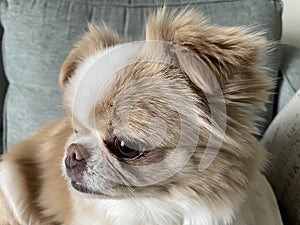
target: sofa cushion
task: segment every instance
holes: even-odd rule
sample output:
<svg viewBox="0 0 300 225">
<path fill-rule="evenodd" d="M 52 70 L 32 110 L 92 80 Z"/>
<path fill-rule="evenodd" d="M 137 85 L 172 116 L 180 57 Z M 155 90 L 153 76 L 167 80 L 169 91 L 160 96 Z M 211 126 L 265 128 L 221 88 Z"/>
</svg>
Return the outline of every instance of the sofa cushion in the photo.
<svg viewBox="0 0 300 225">
<path fill-rule="evenodd" d="M 278 114 L 272 122 L 263 136 L 262 141 L 268 151 L 272 153 L 272 160 L 266 168 L 266 175 L 277 197 L 281 210 L 282 217 L 286 225 L 287 224 L 292 225 L 300 224 L 300 118 L 300 88 L 292 97 L 289 101 Z"/>
<path fill-rule="evenodd" d="M 288 45 L 282 45 L 282 59 L 280 69 L 282 76 L 282 81 L 279 87 L 278 103 L 277 108 L 278 113 L 292 97 L 300 87 L 300 50 L 299 48 Z"/>
<path fill-rule="evenodd" d="M 4 140 L 6 149 L 47 121 L 65 114 L 61 101 L 61 92 L 57 83 L 57 79 L 60 67 L 75 42 L 80 38 L 87 26 L 87 20 L 99 23 L 103 21 L 122 35 L 135 39 L 143 39 L 145 35 L 145 22 L 150 10 L 162 6 L 162 2 L 154 0 L 114 0 L 110 1 L 86 0 L 23 0 L 7 0 L 1 2 L 1 18 L 4 29 L 4 51 L 5 71 L 10 84 L 6 97 L 5 119 L 6 127 Z M 171 8 L 177 7 L 182 8 L 188 6 L 197 9 L 210 18 L 213 23 L 225 26 L 248 25 L 252 26 L 254 31 L 262 31 L 269 40 L 278 41 L 281 35 L 281 0 L 191 0 L 174 0 L 166 4 Z M 269 55 L 268 66 L 271 70 L 270 75 L 276 78 L 278 69 L 280 52 L 277 45 Z M 273 104 L 269 104 L 267 113 L 263 117 L 268 121 L 261 126 L 263 131 L 272 118 Z"/>
</svg>

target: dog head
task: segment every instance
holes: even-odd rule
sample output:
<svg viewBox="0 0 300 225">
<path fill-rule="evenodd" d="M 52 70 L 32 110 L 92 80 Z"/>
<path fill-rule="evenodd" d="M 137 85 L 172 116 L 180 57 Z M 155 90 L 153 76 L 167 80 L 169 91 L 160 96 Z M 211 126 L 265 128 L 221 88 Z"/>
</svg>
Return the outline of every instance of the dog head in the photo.
<svg viewBox="0 0 300 225">
<path fill-rule="evenodd" d="M 224 28 L 210 25 L 193 10 L 166 13 L 164 8 L 148 19 L 145 42 L 125 43 L 113 32 L 107 28 L 99 28 L 92 25 L 63 64 L 59 79 L 60 84 L 64 91 L 64 102 L 75 132 L 68 140 L 64 162 L 64 171 L 73 188 L 79 192 L 100 197 L 121 198 L 143 196 L 193 197 L 209 201 L 227 204 L 233 201 L 232 196 L 242 195 L 249 187 L 249 183 L 264 160 L 264 151 L 252 135 L 258 132 L 253 122 L 253 118 L 248 109 L 264 110 L 264 104 L 267 100 L 271 82 L 260 68 L 262 56 L 266 43 L 259 35 L 248 34 L 247 30 L 239 28 Z"/>
</svg>

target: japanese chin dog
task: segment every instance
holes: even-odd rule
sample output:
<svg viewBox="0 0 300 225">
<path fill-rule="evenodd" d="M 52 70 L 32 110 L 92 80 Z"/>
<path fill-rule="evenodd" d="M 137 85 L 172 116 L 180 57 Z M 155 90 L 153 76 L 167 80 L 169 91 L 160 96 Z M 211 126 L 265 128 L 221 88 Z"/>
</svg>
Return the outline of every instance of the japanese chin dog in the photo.
<svg viewBox="0 0 300 225">
<path fill-rule="evenodd" d="M 63 91 L 63 101 L 67 112 L 65 117 L 52 122 L 17 144 L 2 157 L 0 165 L 0 225 L 26 225 L 224 225 L 279 225 L 281 220 L 272 190 L 261 172 L 266 163 L 266 151 L 254 136 L 259 132 L 254 122 L 260 119 L 251 112 L 264 109 L 273 82 L 266 74 L 263 63 L 268 44 L 259 34 L 251 34 L 248 29 L 237 27 L 228 28 L 211 25 L 194 10 L 169 11 L 164 8 L 149 16 L 146 26 L 146 41 L 128 42 L 105 26 L 101 27 L 90 25 L 88 30 L 63 63 L 59 77 L 59 82 Z"/>
</svg>

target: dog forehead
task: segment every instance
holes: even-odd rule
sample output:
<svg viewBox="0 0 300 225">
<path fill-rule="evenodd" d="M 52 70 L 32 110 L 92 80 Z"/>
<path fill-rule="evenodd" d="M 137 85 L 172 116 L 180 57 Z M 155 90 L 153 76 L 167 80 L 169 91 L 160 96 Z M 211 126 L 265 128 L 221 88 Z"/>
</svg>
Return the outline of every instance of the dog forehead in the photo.
<svg viewBox="0 0 300 225">
<path fill-rule="evenodd" d="M 111 79 L 113 79 L 117 71 L 130 63 L 130 59 L 134 53 L 131 46 L 125 46 L 116 50 L 117 47 L 113 47 L 97 53 L 91 56 L 82 63 L 75 72 L 74 76 L 72 76 L 66 88 L 64 95 L 65 102 L 72 111 L 72 115 L 81 123 L 88 128 L 91 127 L 91 112 L 93 112 L 96 104 L 103 91 Z"/>
<path fill-rule="evenodd" d="M 148 144 L 153 143 L 158 141 L 153 140 L 168 131 L 168 137 L 172 136 L 175 137 L 180 130 L 179 114 L 172 104 L 175 98 L 174 96 L 168 101 L 166 100 L 168 96 L 162 96 L 164 95 L 156 92 L 161 92 L 159 82 L 150 83 L 148 79 L 140 81 L 136 84 L 137 80 L 133 79 L 131 75 L 127 75 L 131 78 L 126 79 L 120 83 L 121 85 L 117 87 L 112 85 L 110 90 L 100 98 L 95 107 L 94 115 L 94 119 L 97 129 L 102 133 L 106 133 L 110 137 L 115 136 L 129 140 L 141 140 Z M 167 91 L 172 92 L 171 86 Z M 175 95 L 176 91 L 172 93 Z M 158 90 L 153 92 L 154 89 Z M 118 82 L 115 79 L 114 82 Z"/>
<path fill-rule="evenodd" d="M 139 75 L 140 79 L 135 76 L 134 71 L 129 72 L 127 71 L 120 71 L 121 74 L 112 80 L 102 95 L 99 97 L 94 109 L 94 110 L 89 113 L 95 114 L 93 116 L 98 128 L 114 126 L 115 129 L 128 127 L 130 124 L 134 123 L 140 127 L 147 127 L 150 119 L 158 116 L 165 117 L 167 113 L 165 111 L 167 110 L 166 106 L 152 90 L 159 84 L 154 84 L 148 79 L 142 80 L 148 75 Z"/>
<path fill-rule="evenodd" d="M 118 122 L 120 121 L 120 115 L 129 111 L 132 119 L 138 118 L 142 122 L 147 123 L 150 118 L 159 115 L 162 117 L 171 116 L 167 111 L 165 105 L 179 98 L 176 89 L 182 89 L 186 84 L 182 78 L 179 69 L 173 69 L 169 55 L 160 49 L 156 51 L 152 51 L 150 55 L 146 55 L 149 48 L 142 45 L 128 45 L 120 47 L 113 47 L 103 52 L 99 52 L 86 60 L 77 70 L 71 79 L 66 92 L 67 99 L 73 114 L 79 122 L 88 128 L 103 127 L 109 127 L 113 118 Z M 127 117 L 126 121 L 131 118 Z"/>
</svg>

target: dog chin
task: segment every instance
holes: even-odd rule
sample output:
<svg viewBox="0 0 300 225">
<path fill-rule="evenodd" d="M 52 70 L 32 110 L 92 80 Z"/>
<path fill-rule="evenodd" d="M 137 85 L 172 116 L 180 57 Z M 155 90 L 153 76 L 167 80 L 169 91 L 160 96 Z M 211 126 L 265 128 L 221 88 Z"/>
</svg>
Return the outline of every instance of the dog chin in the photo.
<svg viewBox="0 0 300 225">
<path fill-rule="evenodd" d="M 93 190 L 80 183 L 75 181 L 71 181 L 71 184 L 72 188 L 79 192 L 84 194 L 95 195 L 103 195 L 103 193 L 95 190 Z"/>
<path fill-rule="evenodd" d="M 83 184 L 79 182 L 70 180 L 70 188 L 77 194 L 79 194 L 87 198 L 92 198 L 103 199 L 108 198 L 112 199 L 121 197 L 121 195 L 114 192 L 113 192 L 111 188 L 109 191 L 101 190 L 97 190 L 90 188 Z"/>
</svg>

